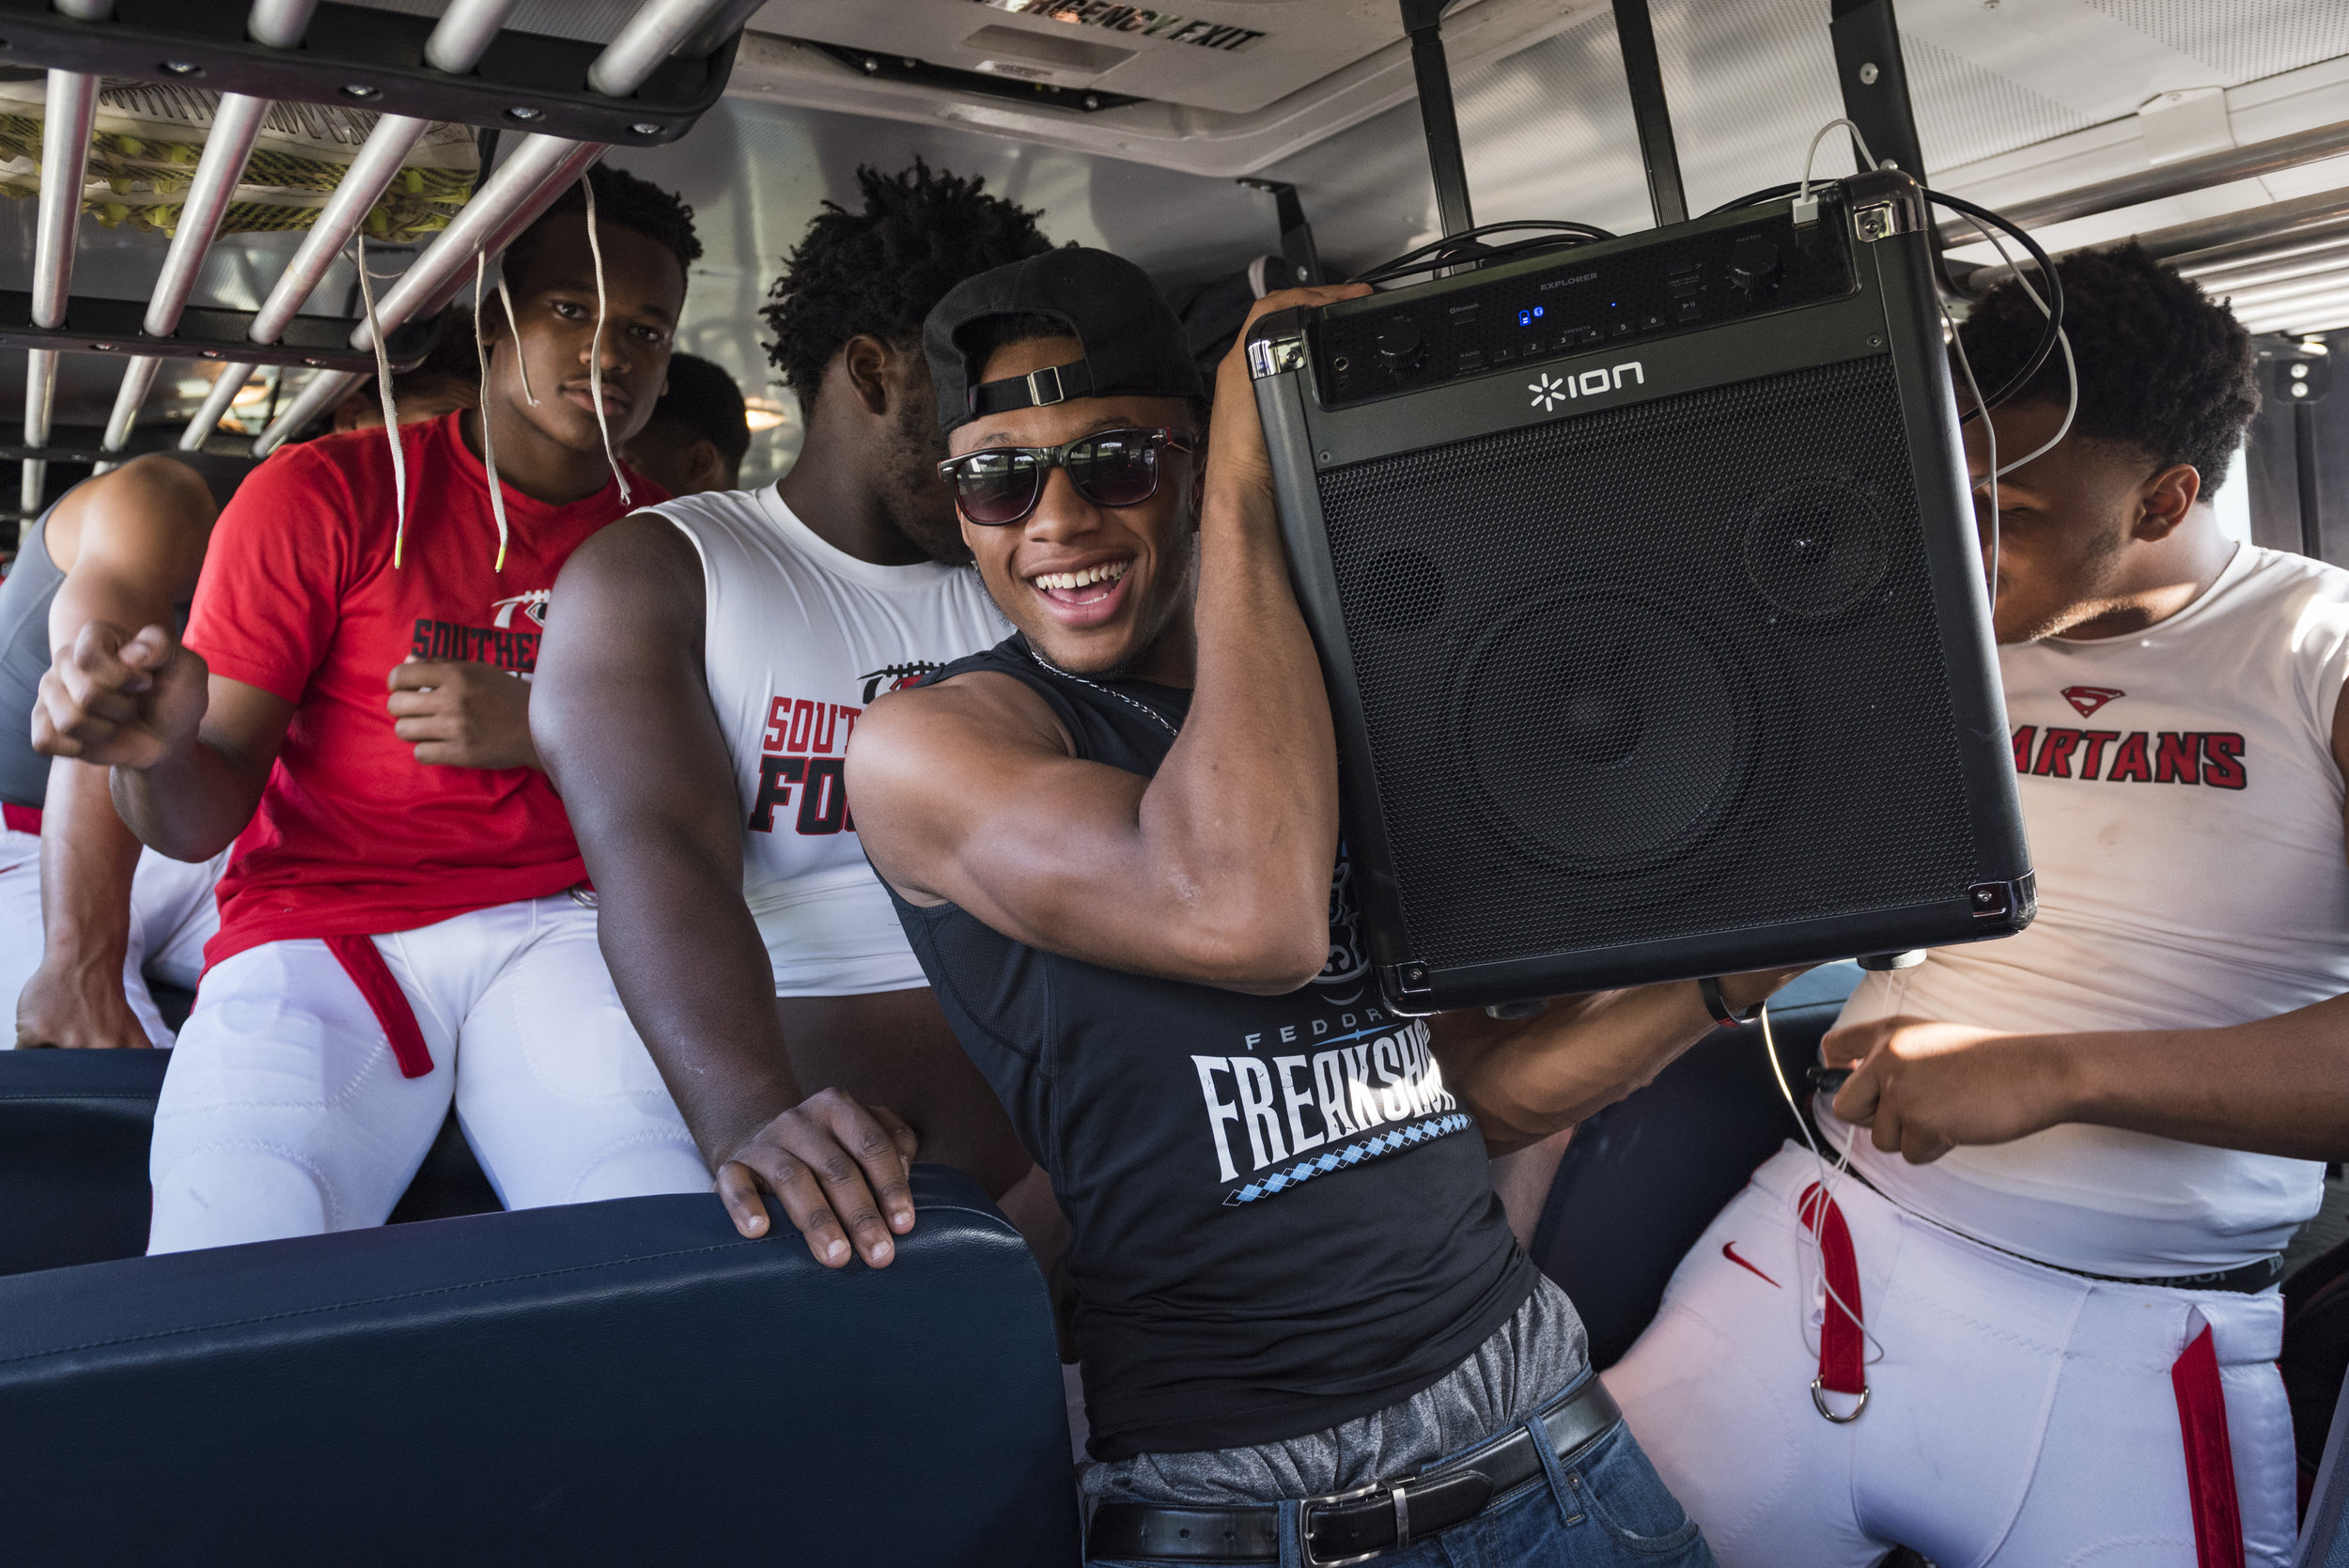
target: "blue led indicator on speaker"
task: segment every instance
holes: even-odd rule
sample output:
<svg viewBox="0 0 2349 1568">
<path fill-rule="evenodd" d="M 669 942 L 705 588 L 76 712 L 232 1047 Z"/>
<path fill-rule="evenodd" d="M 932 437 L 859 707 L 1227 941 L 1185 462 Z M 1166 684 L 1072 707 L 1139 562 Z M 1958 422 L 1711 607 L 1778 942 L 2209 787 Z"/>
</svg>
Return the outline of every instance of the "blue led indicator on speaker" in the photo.
<svg viewBox="0 0 2349 1568">
<path fill-rule="evenodd" d="M 1518 323 L 1521 327 L 1530 325 L 1534 314 L 1530 310 L 1521 309 L 1518 313 Z"/>
</svg>

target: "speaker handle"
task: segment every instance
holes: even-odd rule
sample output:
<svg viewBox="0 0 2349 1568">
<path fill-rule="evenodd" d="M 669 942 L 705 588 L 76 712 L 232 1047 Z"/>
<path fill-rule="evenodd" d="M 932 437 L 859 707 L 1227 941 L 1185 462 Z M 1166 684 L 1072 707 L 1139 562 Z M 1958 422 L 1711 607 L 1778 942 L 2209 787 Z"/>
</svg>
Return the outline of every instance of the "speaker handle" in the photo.
<svg viewBox="0 0 2349 1568">
<path fill-rule="evenodd" d="M 1921 964 L 1927 955 L 1925 950 L 1907 950 L 1899 952 L 1860 955 L 1856 961 L 1862 971 L 1886 972 L 1910 969 Z"/>
</svg>

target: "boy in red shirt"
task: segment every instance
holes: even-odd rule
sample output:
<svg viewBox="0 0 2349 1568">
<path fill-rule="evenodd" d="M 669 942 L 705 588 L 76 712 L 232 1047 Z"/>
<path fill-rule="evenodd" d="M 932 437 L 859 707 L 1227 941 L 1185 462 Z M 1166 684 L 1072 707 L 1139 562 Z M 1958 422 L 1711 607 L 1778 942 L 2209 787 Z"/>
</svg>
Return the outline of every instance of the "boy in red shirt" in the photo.
<svg viewBox="0 0 2349 1568">
<path fill-rule="evenodd" d="M 182 644 L 163 625 L 132 632 L 94 621 L 56 652 L 36 723 L 41 750 L 111 765 L 117 809 L 142 840 L 171 857 L 201 861 L 233 840 L 204 983 L 163 1087 L 152 1142 L 154 1253 L 381 1224 L 451 1107 L 507 1207 L 708 1188 L 708 1171 L 615 995 L 598 949 L 594 903 L 568 824 L 527 739 L 527 684 L 555 574 L 576 545 L 634 505 L 667 497 L 607 456 L 646 422 L 661 389 L 695 241 L 688 209 L 645 181 L 598 167 L 592 213 L 577 187 L 511 246 L 504 264 L 516 313 L 484 312 L 491 356 L 482 408 L 396 428 L 335 435 L 285 450 L 249 477 L 217 524 Z M 492 508 L 485 444 L 502 482 L 504 518 Z M 391 441 L 404 456 L 405 517 Z"/>
</svg>

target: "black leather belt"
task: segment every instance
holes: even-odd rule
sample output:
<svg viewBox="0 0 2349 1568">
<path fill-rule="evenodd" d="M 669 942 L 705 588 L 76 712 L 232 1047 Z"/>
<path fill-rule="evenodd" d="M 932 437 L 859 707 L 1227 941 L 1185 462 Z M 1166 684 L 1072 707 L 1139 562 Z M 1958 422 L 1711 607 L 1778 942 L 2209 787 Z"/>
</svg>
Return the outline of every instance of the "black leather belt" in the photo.
<svg viewBox="0 0 2349 1568">
<path fill-rule="evenodd" d="M 1544 1473 L 1542 1458 L 1527 1427 L 1521 1424 L 1503 1436 L 1405 1480 L 1302 1500 L 1303 1561 L 1315 1568 L 1364 1561 L 1478 1516 L 1492 1499 Z M 1225 1563 L 1277 1561 L 1280 1555 L 1278 1506 L 1190 1507 L 1110 1500 L 1095 1509 L 1085 1546 L 1089 1557 Z M 1540 1419 L 1555 1452 L 1565 1461 L 1615 1428 L 1622 1412 L 1595 1374 Z"/>
</svg>

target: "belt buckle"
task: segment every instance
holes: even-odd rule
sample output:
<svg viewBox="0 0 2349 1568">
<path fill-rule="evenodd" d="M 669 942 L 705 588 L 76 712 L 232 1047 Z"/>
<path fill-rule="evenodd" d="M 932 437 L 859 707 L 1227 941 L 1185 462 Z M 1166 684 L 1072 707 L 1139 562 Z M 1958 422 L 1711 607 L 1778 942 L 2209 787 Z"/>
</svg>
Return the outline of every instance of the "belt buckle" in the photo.
<svg viewBox="0 0 2349 1568">
<path fill-rule="evenodd" d="M 1371 1560 L 1398 1547 L 1383 1547 L 1348 1557 L 1324 1558 L 1316 1555 L 1312 1539 L 1312 1520 L 1315 1510 L 1366 1498 L 1382 1492 L 1399 1489 L 1403 1483 L 1373 1483 L 1343 1492 L 1306 1498 L 1300 1503 L 1299 1518 L 1302 1561 L 1306 1568 L 1340 1568 Z"/>
</svg>

